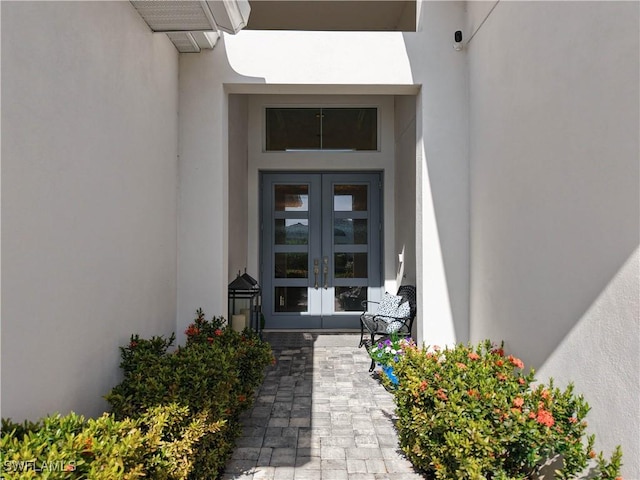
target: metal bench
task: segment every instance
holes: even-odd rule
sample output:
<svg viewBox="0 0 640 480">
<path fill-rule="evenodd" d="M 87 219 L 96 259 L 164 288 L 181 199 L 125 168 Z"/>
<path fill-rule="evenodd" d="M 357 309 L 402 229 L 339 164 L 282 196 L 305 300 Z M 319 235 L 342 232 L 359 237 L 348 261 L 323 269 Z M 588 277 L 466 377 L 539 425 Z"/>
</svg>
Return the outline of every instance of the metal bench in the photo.
<svg viewBox="0 0 640 480">
<path fill-rule="evenodd" d="M 361 336 L 359 346 L 369 349 L 374 343 L 389 337 L 390 334 L 394 332 L 400 337 L 410 337 L 412 331 L 413 323 L 417 313 L 416 292 L 415 286 L 409 285 L 404 285 L 399 287 L 396 295 L 403 298 L 400 303 L 409 302 L 410 311 L 408 316 L 398 317 L 369 312 L 370 304 L 379 304 L 379 302 L 367 301 L 361 302 L 365 310 L 360 317 Z M 376 363 L 372 360 L 369 371 L 373 371 Z"/>
</svg>

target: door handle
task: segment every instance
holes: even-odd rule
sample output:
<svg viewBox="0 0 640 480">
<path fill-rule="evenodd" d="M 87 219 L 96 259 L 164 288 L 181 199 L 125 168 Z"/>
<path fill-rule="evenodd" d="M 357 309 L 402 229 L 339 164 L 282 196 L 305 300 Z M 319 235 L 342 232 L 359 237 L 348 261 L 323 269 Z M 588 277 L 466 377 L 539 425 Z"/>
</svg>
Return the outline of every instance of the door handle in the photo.
<svg viewBox="0 0 640 480">
<path fill-rule="evenodd" d="M 328 266 L 328 257 L 326 256 L 324 257 L 323 258 L 323 269 L 324 285 L 324 289 L 328 289 L 328 275 L 329 271 Z"/>
<path fill-rule="evenodd" d="M 319 261 L 318 259 L 314 259 L 314 265 L 313 269 L 314 277 L 314 288 L 317 290 L 319 287 L 318 281 L 319 269 Z"/>
</svg>

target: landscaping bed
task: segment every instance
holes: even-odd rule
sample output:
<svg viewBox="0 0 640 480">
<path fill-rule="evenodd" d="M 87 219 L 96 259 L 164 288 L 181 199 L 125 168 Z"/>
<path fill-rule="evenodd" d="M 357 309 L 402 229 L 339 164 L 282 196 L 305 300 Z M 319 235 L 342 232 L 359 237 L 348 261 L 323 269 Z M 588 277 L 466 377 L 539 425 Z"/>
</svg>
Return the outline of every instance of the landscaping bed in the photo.
<svg viewBox="0 0 640 480">
<path fill-rule="evenodd" d="M 52 415 L 37 422 L 16 423 L 3 419 L 1 448 L 4 479 L 97 479 L 104 480 L 144 478 L 164 480 L 214 479 L 219 477 L 240 432 L 239 415 L 253 404 L 254 390 L 262 383 L 265 367 L 273 361 L 270 345 L 250 331 L 236 332 L 227 327 L 223 318 L 206 319 L 200 309 L 196 320 L 188 327 L 186 346 L 171 350 L 176 336 L 144 339 L 132 334 L 129 344 L 120 348 L 124 380 L 105 396 L 113 410 L 97 419 L 86 419 L 73 413 L 66 415 Z"/>
</svg>

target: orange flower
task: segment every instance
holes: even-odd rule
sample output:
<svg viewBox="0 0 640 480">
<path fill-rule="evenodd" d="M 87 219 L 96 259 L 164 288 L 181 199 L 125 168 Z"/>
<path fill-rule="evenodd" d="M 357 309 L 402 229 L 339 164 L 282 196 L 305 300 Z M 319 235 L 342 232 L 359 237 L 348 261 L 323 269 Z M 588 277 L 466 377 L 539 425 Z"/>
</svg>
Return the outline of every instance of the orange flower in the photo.
<svg viewBox="0 0 640 480">
<path fill-rule="evenodd" d="M 541 424 L 550 427 L 554 425 L 555 421 L 551 413 L 543 409 L 540 409 L 537 413 L 536 417 L 536 421 Z"/>
<path fill-rule="evenodd" d="M 425 380 L 421 381 L 421 382 L 419 387 L 421 391 L 424 391 L 428 386 L 428 382 Z"/>
<path fill-rule="evenodd" d="M 499 367 L 503 366 L 504 364 L 503 360 L 500 359 L 496 361 L 496 365 Z"/>
<path fill-rule="evenodd" d="M 467 355 L 470 360 L 477 360 L 481 357 L 475 352 L 471 352 Z"/>
<path fill-rule="evenodd" d="M 518 382 L 520 385 L 524 385 L 525 383 L 525 379 L 522 377 L 520 377 L 518 378 Z"/>
<path fill-rule="evenodd" d="M 521 397 L 516 397 L 513 402 L 513 403 L 516 408 L 520 408 L 522 407 L 524 403 L 524 399 Z"/>
<path fill-rule="evenodd" d="M 75 465 L 71 464 L 68 464 L 64 467 L 64 471 L 67 472 L 71 472 L 76 470 L 76 469 Z"/>
<path fill-rule="evenodd" d="M 241 395 L 238 396 L 238 401 L 241 402 L 241 403 L 246 401 L 246 396 L 241 394 Z"/>
<path fill-rule="evenodd" d="M 436 396 L 443 401 L 447 401 L 448 400 L 448 396 L 446 394 L 442 389 L 438 389 L 437 393 L 436 391 Z"/>
<path fill-rule="evenodd" d="M 568 419 L 569 423 L 575 424 L 576 422 L 577 424 L 577 418 L 572 416 Z"/>
<path fill-rule="evenodd" d="M 472 397 L 477 398 L 479 395 L 478 391 L 477 391 L 474 389 L 469 389 L 467 392 L 468 395 Z"/>
<path fill-rule="evenodd" d="M 497 376 L 498 379 L 502 381 L 505 381 L 507 378 L 507 376 L 501 373 L 498 373 Z"/>
<path fill-rule="evenodd" d="M 589 458 L 595 458 L 596 456 L 596 452 L 593 450 L 591 450 L 588 454 Z"/>
<path fill-rule="evenodd" d="M 548 399 L 550 396 L 550 394 L 548 390 L 544 389 L 541 393 L 541 397 L 544 399 Z"/>
<path fill-rule="evenodd" d="M 456 362 L 456 366 L 461 369 L 466 369 L 467 367 L 467 365 L 463 363 L 459 362 Z"/>
<path fill-rule="evenodd" d="M 517 358 L 512 355 L 509 355 L 508 360 L 516 367 L 522 369 L 524 368 L 524 364 L 521 360 Z"/>
</svg>

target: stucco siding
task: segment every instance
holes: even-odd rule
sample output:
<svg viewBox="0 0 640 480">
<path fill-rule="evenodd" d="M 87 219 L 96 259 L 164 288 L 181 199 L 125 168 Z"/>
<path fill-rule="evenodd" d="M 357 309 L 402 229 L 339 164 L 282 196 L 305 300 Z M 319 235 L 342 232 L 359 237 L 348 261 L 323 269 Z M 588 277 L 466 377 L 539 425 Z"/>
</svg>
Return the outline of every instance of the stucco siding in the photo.
<svg viewBox="0 0 640 480">
<path fill-rule="evenodd" d="M 153 35 L 129 2 L 2 2 L 2 416 L 20 420 L 58 411 L 98 415 L 108 406 L 101 397 L 120 380 L 118 347 L 128 341 L 130 334 L 169 334 L 175 328 L 176 270 L 177 97 L 178 66 L 177 52 L 165 35 Z"/>
<path fill-rule="evenodd" d="M 471 7 L 469 25 L 482 26 L 468 46 L 470 88 L 471 242 L 471 339 L 505 339 L 507 348 L 539 371 L 541 379 L 554 377 L 564 384 L 572 379 L 593 407 L 591 425 L 607 451 L 622 443 L 625 455 L 625 478 L 639 478 L 640 346 L 637 278 L 640 211 L 639 206 L 639 5 L 634 2 L 500 2 L 482 25 L 489 8 Z"/>
</svg>

